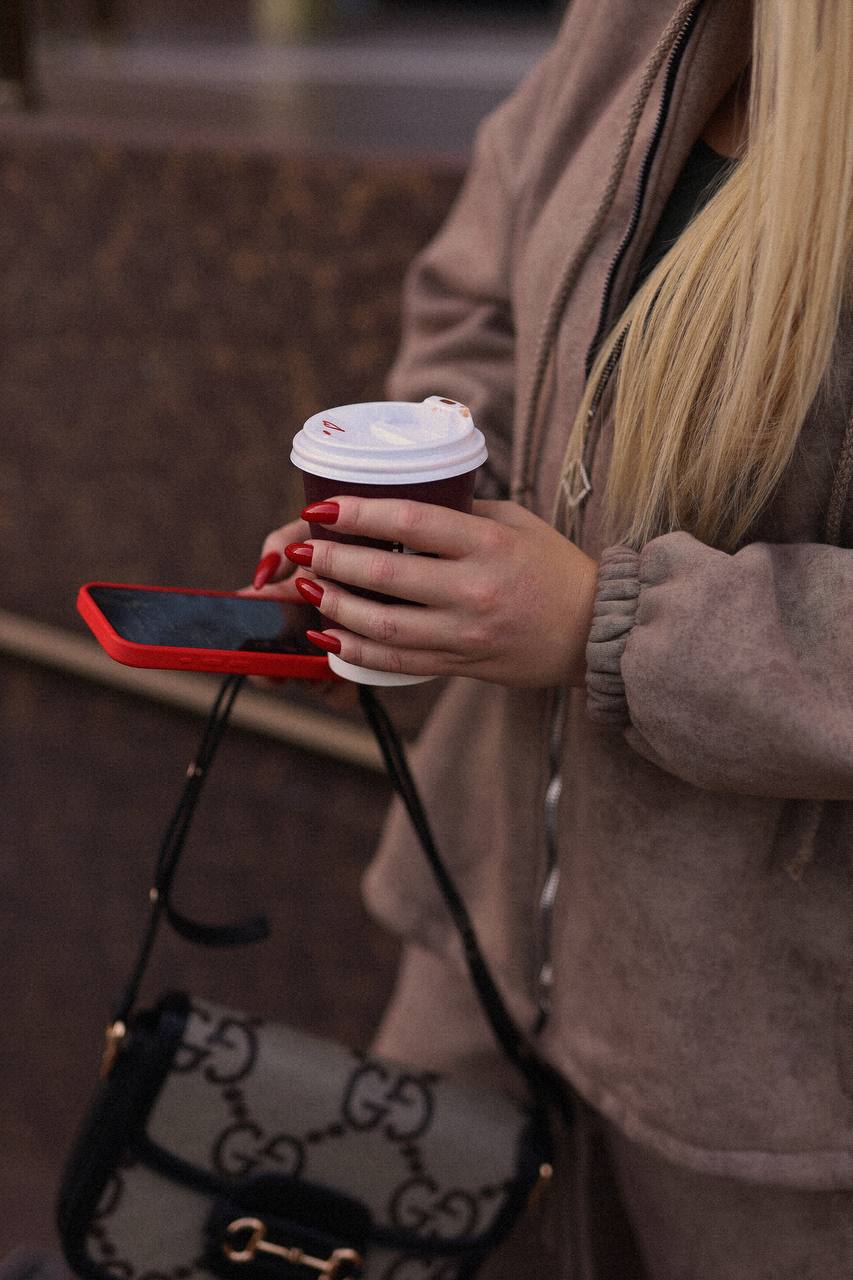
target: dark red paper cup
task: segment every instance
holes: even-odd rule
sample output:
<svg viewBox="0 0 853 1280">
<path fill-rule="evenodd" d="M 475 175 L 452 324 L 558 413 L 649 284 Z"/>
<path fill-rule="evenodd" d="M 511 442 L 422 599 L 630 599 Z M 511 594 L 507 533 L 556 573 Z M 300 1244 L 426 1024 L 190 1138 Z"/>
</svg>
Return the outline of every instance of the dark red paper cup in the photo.
<svg viewBox="0 0 853 1280">
<path fill-rule="evenodd" d="M 343 495 L 379 498 L 398 497 L 440 505 L 470 514 L 472 508 L 476 469 L 486 460 L 487 452 L 482 433 L 476 428 L 467 407 L 447 398 L 431 397 L 422 403 L 376 402 L 343 406 L 321 412 L 309 419 L 294 439 L 291 461 L 302 471 L 307 504 Z M 418 683 L 425 678 L 372 671 L 343 662 L 339 657 L 330 654 L 329 663 L 338 674 L 358 682 L 383 685 Z M 338 533 L 333 526 L 311 524 L 311 537 L 405 552 L 404 546 Z"/>
</svg>

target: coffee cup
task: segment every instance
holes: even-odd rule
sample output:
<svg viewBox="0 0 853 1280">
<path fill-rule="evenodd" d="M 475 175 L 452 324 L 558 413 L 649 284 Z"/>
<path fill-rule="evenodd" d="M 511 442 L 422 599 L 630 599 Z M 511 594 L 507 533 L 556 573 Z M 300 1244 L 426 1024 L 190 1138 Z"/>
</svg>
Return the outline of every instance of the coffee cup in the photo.
<svg viewBox="0 0 853 1280">
<path fill-rule="evenodd" d="M 379 498 L 396 497 L 440 505 L 469 514 L 472 510 L 476 470 L 488 457 L 484 437 L 474 424 L 469 409 L 455 400 L 432 395 L 421 403 L 392 401 L 359 403 L 325 410 L 310 417 L 294 438 L 290 461 L 302 472 L 307 504 L 345 495 Z M 339 675 L 357 682 L 378 685 L 402 685 L 422 682 L 430 677 L 375 671 L 343 661 L 338 655 L 329 654 L 330 667 Z M 332 526 L 310 524 L 312 537 L 406 553 L 408 549 L 399 544 L 340 534 Z M 347 586 L 347 590 L 384 600 L 388 598 Z"/>
</svg>

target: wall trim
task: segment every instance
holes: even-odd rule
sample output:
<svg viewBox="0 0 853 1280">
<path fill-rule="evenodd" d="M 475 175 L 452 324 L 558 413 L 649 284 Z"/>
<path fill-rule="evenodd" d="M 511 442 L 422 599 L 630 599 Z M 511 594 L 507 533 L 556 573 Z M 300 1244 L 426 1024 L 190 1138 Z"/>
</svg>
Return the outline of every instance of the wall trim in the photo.
<svg viewBox="0 0 853 1280">
<path fill-rule="evenodd" d="M 208 712 L 220 680 L 207 674 L 135 668 L 122 665 L 108 657 L 95 640 L 0 609 L 0 653 L 61 671 L 162 704 L 203 715 Z M 358 724 L 349 724 L 323 710 L 294 705 L 279 697 L 250 686 L 244 690 L 231 713 L 233 726 L 373 771 L 383 771 L 379 750 L 369 730 Z"/>
</svg>

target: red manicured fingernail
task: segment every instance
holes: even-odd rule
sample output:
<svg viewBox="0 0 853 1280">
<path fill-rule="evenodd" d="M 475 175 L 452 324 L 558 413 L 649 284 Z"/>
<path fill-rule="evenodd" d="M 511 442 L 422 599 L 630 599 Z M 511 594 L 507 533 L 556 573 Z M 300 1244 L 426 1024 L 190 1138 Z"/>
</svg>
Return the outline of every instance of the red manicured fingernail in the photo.
<svg viewBox="0 0 853 1280">
<path fill-rule="evenodd" d="M 301 596 L 310 604 L 315 606 L 319 606 L 323 598 L 324 590 L 319 584 L 312 580 L 301 578 L 295 579 L 295 585 Z"/>
<path fill-rule="evenodd" d="M 326 633 L 313 630 L 306 630 L 305 635 L 311 643 L 323 649 L 336 654 L 340 653 L 341 649 L 341 642 L 338 638 Z"/>
<path fill-rule="evenodd" d="M 301 518 L 310 523 L 333 524 L 338 520 L 340 509 L 338 502 L 324 501 L 313 503 L 305 507 L 301 513 Z"/>
<path fill-rule="evenodd" d="M 312 545 L 305 543 L 294 543 L 285 547 L 285 555 L 287 559 L 296 564 L 306 566 L 310 566 L 313 556 L 314 549 Z"/>
<path fill-rule="evenodd" d="M 281 557 L 279 553 L 273 551 L 261 558 L 256 567 L 253 579 L 253 585 L 254 589 L 259 590 L 265 585 L 280 566 L 281 562 Z"/>
</svg>

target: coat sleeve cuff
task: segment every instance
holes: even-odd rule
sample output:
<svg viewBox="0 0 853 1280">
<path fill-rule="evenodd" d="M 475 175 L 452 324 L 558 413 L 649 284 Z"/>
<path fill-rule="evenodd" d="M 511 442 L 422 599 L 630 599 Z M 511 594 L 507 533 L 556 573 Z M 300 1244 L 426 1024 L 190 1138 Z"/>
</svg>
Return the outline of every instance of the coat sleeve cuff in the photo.
<svg viewBox="0 0 853 1280">
<path fill-rule="evenodd" d="M 600 558 L 597 591 L 589 640 L 586 652 L 587 672 L 586 681 L 588 715 L 596 722 L 615 727 L 623 727 L 631 721 L 621 670 L 622 656 L 629 636 L 635 624 L 640 590 L 639 571 L 640 554 L 623 544 L 607 549 Z"/>
</svg>

